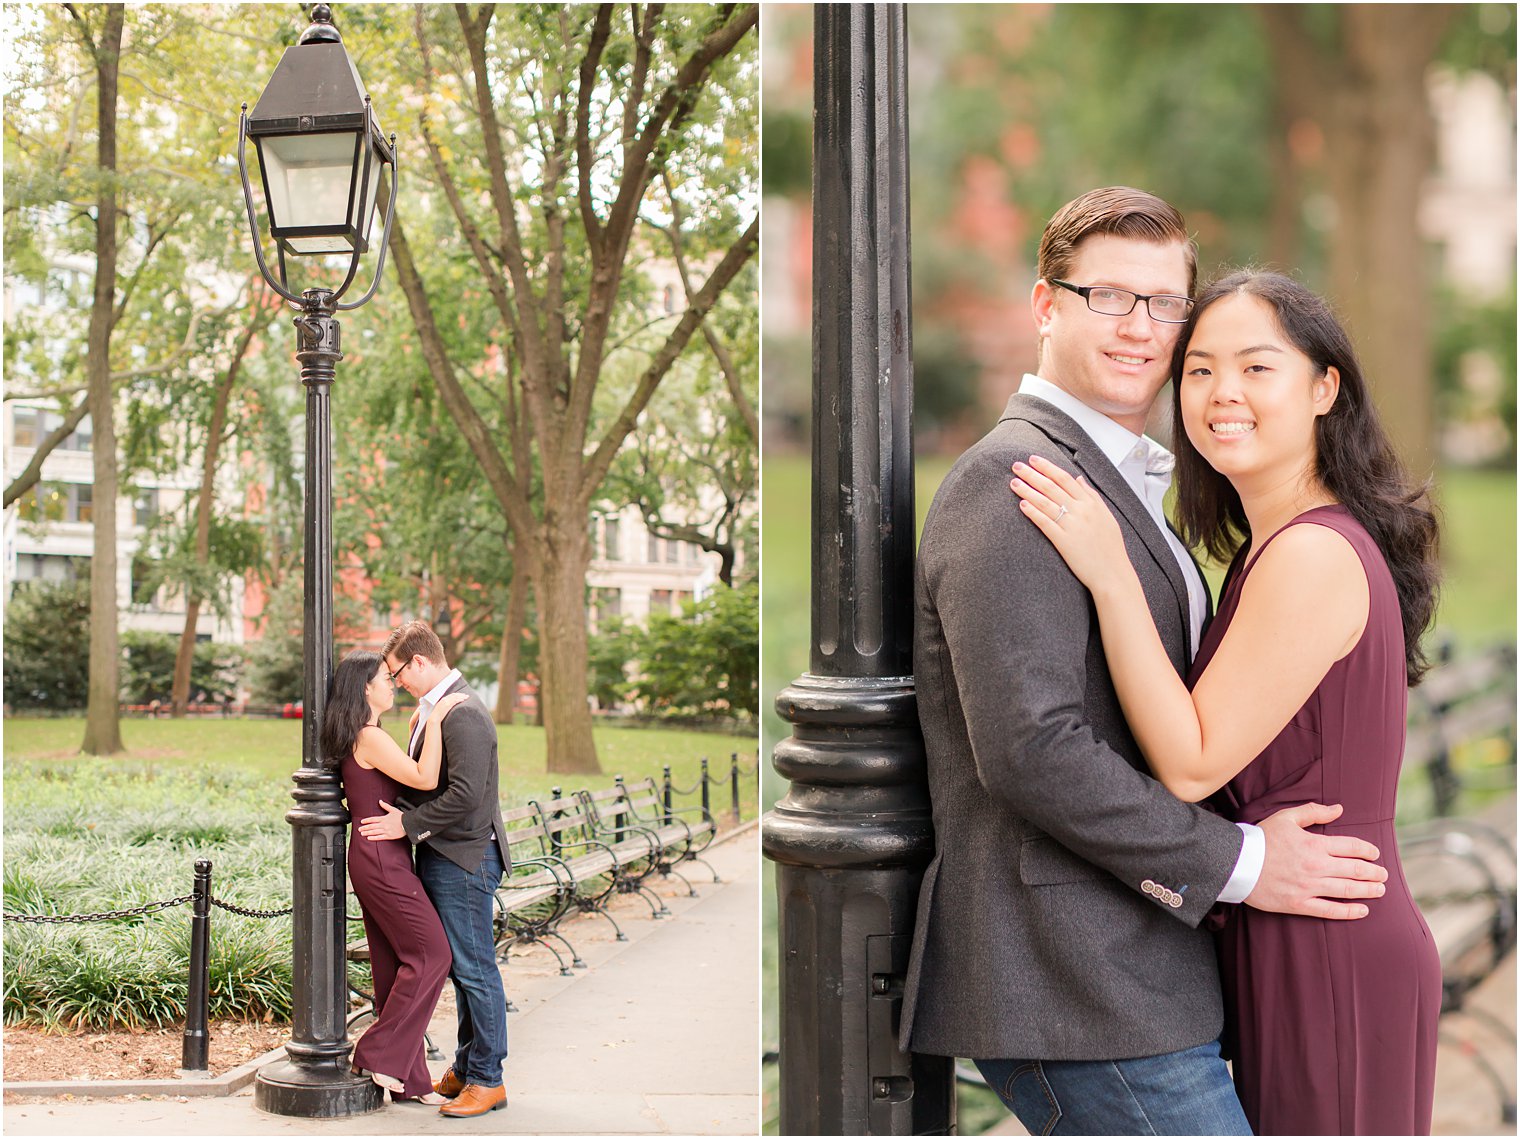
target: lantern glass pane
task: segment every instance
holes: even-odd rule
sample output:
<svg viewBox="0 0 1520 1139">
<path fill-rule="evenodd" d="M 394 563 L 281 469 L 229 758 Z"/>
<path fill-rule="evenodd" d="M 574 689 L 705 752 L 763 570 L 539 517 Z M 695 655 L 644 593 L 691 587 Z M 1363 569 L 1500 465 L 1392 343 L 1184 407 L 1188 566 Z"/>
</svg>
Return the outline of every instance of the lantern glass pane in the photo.
<svg viewBox="0 0 1520 1139">
<path fill-rule="evenodd" d="M 350 189 L 356 178 L 357 135 L 353 131 L 321 134 L 267 136 L 260 140 L 260 155 L 265 167 L 272 226 L 281 229 L 319 227 L 340 233 L 348 229 Z M 332 249 L 340 250 L 352 247 L 341 239 Z"/>
<path fill-rule="evenodd" d="M 360 203 L 356 196 L 353 207 L 356 215 L 351 219 L 355 231 L 361 233 L 366 244 L 369 240 L 369 234 L 376 211 L 378 187 L 383 164 L 381 155 L 377 148 L 371 146 L 369 184 L 364 200 L 365 216 L 361 219 L 357 215 Z M 362 174 L 362 158 L 360 169 Z"/>
</svg>

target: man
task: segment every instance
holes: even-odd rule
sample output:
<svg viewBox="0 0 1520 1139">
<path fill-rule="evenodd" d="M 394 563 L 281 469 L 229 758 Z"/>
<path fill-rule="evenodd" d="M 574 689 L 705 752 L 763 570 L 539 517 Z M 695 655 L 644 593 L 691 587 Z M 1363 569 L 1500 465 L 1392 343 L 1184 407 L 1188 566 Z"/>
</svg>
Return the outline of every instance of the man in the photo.
<svg viewBox="0 0 1520 1139">
<path fill-rule="evenodd" d="M 1178 211 L 1151 195 L 1122 187 L 1086 193 L 1057 212 L 1043 235 L 1032 305 L 1040 343 L 1038 374 L 1026 377 L 995 428 L 958 460 L 941 485 L 925 523 L 917 568 L 915 662 L 919 713 L 926 745 L 937 851 L 923 881 L 902 1018 L 903 1049 L 971 1058 L 1032 1134 L 1250 1134 L 1219 1052 L 1222 1005 L 1211 937 L 1198 925 L 1217 900 L 1321 917 L 1359 918 L 1386 877 L 1370 844 L 1305 831 L 1338 815 L 1340 808 L 1309 804 L 1281 812 L 1257 827 L 1234 824 L 1175 798 L 1149 776 L 1112 688 L 1091 600 L 1050 543 L 1020 514 L 1009 488 L 1012 463 L 1038 453 L 1086 479 L 1113 506 L 1172 664 L 1184 672 L 1210 606 L 1201 575 L 1160 512 L 1172 456 L 1142 434 L 1147 413 L 1165 382 L 1195 281 L 1194 250 Z"/>
<path fill-rule="evenodd" d="M 437 787 L 431 791 L 408 790 L 403 811 L 382 802 L 386 814 L 361 820 L 360 834 L 373 841 L 407 838 L 416 845 L 417 872 L 441 920 L 453 957 L 450 976 L 454 983 L 458 1018 L 458 1043 L 454 1063 L 434 1087 L 451 1101 L 440 1107 L 440 1114 L 456 1117 L 477 1116 L 507 1105 L 501 1068 L 507 1053 L 505 994 L 494 953 L 493 899 L 509 860 L 499 802 L 496 728 L 482 702 L 472 694 L 443 720 L 441 768 Z M 392 680 L 419 700 L 407 752 L 415 758 L 420 750 L 424 727 L 435 705 L 447 694 L 470 691 L 457 669 L 449 669 L 441 642 L 426 622 L 414 621 L 395 629 L 381 651 Z"/>
</svg>

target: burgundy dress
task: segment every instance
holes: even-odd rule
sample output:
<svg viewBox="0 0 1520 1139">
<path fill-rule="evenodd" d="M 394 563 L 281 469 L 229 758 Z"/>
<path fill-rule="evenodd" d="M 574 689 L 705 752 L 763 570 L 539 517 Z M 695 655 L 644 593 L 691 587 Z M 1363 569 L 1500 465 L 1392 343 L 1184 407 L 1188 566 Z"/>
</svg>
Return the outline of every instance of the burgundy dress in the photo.
<svg viewBox="0 0 1520 1139">
<path fill-rule="evenodd" d="M 1358 552 L 1369 582 L 1370 602 L 1365 632 L 1349 654 L 1334 664 L 1313 694 L 1265 750 L 1213 797 L 1212 806 L 1235 821 L 1259 823 L 1280 809 L 1312 801 L 1345 806 L 1336 822 L 1312 830 L 1359 837 L 1376 844 L 1389 875 L 1383 898 L 1370 900 L 1368 918 L 1344 921 L 1263 912 L 1243 905 L 1222 908 L 1227 914 L 1217 940 L 1226 1011 L 1225 1040 L 1241 1102 L 1254 1132 L 1261 1135 L 1424 1135 L 1430 1132 L 1441 980 L 1437 948 L 1402 875 L 1394 826 L 1395 794 L 1404 745 L 1407 693 L 1402 619 L 1392 578 L 1374 539 L 1342 506 L 1334 505 L 1306 511 L 1287 525 L 1317 524 L 1340 532 Z M 1206 632 L 1188 680 L 1195 684 L 1225 636 L 1259 548 L 1243 568 L 1238 557 L 1225 581 L 1217 616 Z"/>
<path fill-rule="evenodd" d="M 362 767 L 350 756 L 343 761 L 342 780 L 353 827 L 348 850 L 348 871 L 361 906 L 372 964 L 376 1019 L 355 1045 L 353 1066 L 403 1080 L 407 1099 L 433 1092 L 433 1083 L 425 1061 L 424 1035 L 451 965 L 451 952 L 440 921 L 413 868 L 411 844 L 406 840 L 371 841 L 358 834 L 358 820 L 383 814 L 379 800 L 394 804 L 402 786 L 379 770 Z"/>
</svg>

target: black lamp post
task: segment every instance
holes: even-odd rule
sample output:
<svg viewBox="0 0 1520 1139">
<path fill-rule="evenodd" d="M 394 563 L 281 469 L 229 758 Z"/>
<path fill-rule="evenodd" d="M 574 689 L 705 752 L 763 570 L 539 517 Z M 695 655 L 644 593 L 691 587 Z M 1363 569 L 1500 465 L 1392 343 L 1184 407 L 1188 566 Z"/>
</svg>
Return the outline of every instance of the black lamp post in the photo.
<svg viewBox="0 0 1520 1139">
<path fill-rule="evenodd" d="M 777 696 L 776 707 L 794 731 L 773 750 L 774 766 L 792 782 L 788 793 L 763 820 L 763 845 L 776 868 L 780 949 L 780 1129 L 783 1134 L 896 1135 L 954 1132 L 952 1061 L 899 1052 L 896 1037 L 919 884 L 934 849 L 912 670 L 913 540 L 911 313 L 905 16 L 902 4 L 818 4 L 814 9 L 812 612 L 810 670 Z"/>
<path fill-rule="evenodd" d="M 351 1071 L 346 1024 L 346 825 L 349 820 L 337 774 L 322 769 L 319 742 L 332 666 L 332 451 L 329 391 L 341 353 L 337 312 L 357 308 L 373 297 L 380 280 L 396 204 L 394 135 L 386 140 L 326 4 L 317 4 L 299 43 L 286 51 L 251 116 L 243 103 L 237 154 L 258 266 L 268 284 L 296 310 L 297 356 L 307 393 L 304 578 L 304 708 L 302 766 L 293 776 L 295 807 L 285 816 L 293 829 L 293 1026 L 286 1060 L 263 1067 L 255 1082 L 255 1106 L 278 1115 L 329 1118 L 375 1110 L 382 1104 L 380 1087 Z M 314 287 L 297 294 L 286 286 L 286 256 L 348 254 L 348 270 L 338 289 Z M 358 301 L 338 303 L 354 279 L 369 238 L 383 166 L 391 169 L 388 206 L 373 281 Z M 246 139 L 257 146 L 270 231 L 277 245 L 278 279 L 271 275 L 264 257 L 246 162 Z"/>
</svg>

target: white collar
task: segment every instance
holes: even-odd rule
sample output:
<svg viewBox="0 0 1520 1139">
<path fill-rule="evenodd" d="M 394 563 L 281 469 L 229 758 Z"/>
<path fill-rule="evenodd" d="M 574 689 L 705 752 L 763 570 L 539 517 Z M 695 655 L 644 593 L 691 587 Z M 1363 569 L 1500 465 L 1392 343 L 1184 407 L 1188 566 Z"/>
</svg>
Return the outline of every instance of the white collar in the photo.
<svg viewBox="0 0 1520 1139">
<path fill-rule="evenodd" d="M 438 684 L 425 695 L 419 699 L 419 703 L 425 703 L 431 706 L 437 703 L 447 692 L 450 687 L 461 678 L 461 672 L 456 668 L 450 671 Z"/>
<path fill-rule="evenodd" d="M 1105 457 L 1117 468 L 1130 458 L 1137 441 L 1143 441 L 1148 449 L 1147 468 L 1157 458 L 1163 456 L 1170 457 L 1170 452 L 1160 444 L 1146 436 L 1133 433 L 1102 413 L 1091 408 L 1066 391 L 1040 376 L 1026 373 L 1023 377 L 1019 389 L 1019 394 L 1034 396 L 1052 405 L 1072 418 L 1094 442 Z"/>
</svg>

